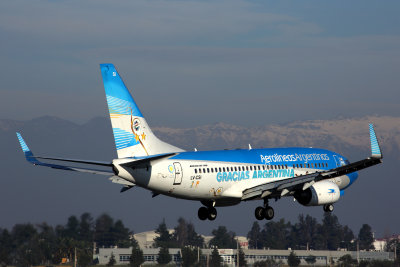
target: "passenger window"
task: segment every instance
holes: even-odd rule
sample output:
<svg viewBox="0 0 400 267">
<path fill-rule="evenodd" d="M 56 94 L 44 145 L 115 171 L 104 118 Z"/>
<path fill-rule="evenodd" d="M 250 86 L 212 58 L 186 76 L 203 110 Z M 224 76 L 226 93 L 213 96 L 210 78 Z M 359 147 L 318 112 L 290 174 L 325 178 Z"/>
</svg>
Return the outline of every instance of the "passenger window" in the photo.
<svg viewBox="0 0 400 267">
<path fill-rule="evenodd" d="M 234 167 L 235 171 L 237 171 L 237 167 Z"/>
<path fill-rule="evenodd" d="M 203 173 L 201 171 L 201 167 L 199 170 L 199 173 Z"/>
<path fill-rule="evenodd" d="M 197 174 L 197 169 L 195 169 L 195 173 Z"/>
<path fill-rule="evenodd" d="M 221 172 L 222 171 L 220 166 L 219 168 L 219 172 Z"/>
<path fill-rule="evenodd" d="M 210 172 L 208 167 L 207 169 L 207 173 L 209 173 Z"/>
<path fill-rule="evenodd" d="M 247 165 L 246 167 L 246 171 L 248 171 L 249 170 Z"/>
<path fill-rule="evenodd" d="M 312 162 L 311 164 L 311 168 L 314 168 L 314 164 Z"/>
<path fill-rule="evenodd" d="M 304 165 L 300 164 L 300 168 L 303 168 L 303 166 Z"/>
<path fill-rule="evenodd" d="M 206 173 L 206 169 L 204 167 L 203 169 L 203 173 Z"/>
</svg>

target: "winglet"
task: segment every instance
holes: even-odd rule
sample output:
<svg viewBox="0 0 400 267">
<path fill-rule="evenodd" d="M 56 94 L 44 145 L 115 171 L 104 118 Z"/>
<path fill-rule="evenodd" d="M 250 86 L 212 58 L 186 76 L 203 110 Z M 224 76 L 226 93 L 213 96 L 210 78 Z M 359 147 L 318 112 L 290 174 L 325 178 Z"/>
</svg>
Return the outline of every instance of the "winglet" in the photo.
<svg viewBox="0 0 400 267">
<path fill-rule="evenodd" d="M 374 130 L 373 124 L 369 124 L 370 138 L 371 143 L 371 147 L 372 157 L 375 158 L 382 158 L 382 155 L 378 141 Z"/>
<path fill-rule="evenodd" d="M 25 155 L 26 160 L 33 164 L 41 164 L 39 163 L 41 162 L 37 161 L 32 152 L 27 145 L 19 132 L 16 133 L 20 144 L 21 148 Z"/>
</svg>

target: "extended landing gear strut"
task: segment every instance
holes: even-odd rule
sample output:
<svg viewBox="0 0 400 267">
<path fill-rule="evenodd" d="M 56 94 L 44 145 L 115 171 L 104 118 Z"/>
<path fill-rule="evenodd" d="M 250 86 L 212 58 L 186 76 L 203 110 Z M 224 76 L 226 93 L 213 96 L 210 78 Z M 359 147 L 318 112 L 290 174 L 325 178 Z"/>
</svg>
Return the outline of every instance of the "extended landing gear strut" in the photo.
<svg viewBox="0 0 400 267">
<path fill-rule="evenodd" d="M 200 207 L 198 211 L 198 216 L 200 220 L 204 220 L 209 219 L 211 221 L 215 220 L 217 216 L 217 210 L 212 206 L 208 207 Z"/>
<path fill-rule="evenodd" d="M 274 217 L 274 209 L 268 205 L 268 199 L 264 199 L 264 207 L 262 207 L 260 206 L 255 209 L 255 216 L 257 220 L 261 220 L 265 219 L 270 220 Z"/>
<path fill-rule="evenodd" d="M 327 204 L 323 205 L 323 210 L 326 212 L 332 212 L 334 210 L 334 206 L 331 204 Z"/>
</svg>

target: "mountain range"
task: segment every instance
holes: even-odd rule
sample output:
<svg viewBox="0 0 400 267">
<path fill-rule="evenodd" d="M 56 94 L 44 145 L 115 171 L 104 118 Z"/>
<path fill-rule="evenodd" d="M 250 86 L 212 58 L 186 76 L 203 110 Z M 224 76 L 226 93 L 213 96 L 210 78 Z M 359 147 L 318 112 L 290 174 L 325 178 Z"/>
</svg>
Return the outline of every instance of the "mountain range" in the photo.
<svg viewBox="0 0 400 267">
<path fill-rule="evenodd" d="M 83 124 L 79 124 L 55 117 L 47 116 L 25 121 L 7 120 L 0 120 L 1 159 L 2 173 L 0 181 L 0 214 L 7 214 L 0 219 L 0 227 L 11 227 L 14 223 L 47 221 L 54 224 L 64 222 L 67 216 L 88 211 L 95 215 L 103 212 L 107 212 L 131 224 L 130 228 L 138 232 L 153 229 L 164 218 L 172 224 L 181 216 L 189 219 L 204 233 L 216 228 L 216 225 L 223 224 L 240 234 L 246 234 L 254 220 L 253 209 L 262 203 L 254 202 L 247 202 L 235 207 L 221 208 L 216 221 L 206 223 L 198 221 L 197 214 L 199 203 L 173 199 L 162 196 L 152 199 L 147 191 L 134 188 L 123 194 L 119 194 L 119 188 L 110 184 L 106 177 L 87 174 L 78 174 L 30 166 L 24 159 L 15 135 L 16 130 L 21 132 L 30 148 L 38 155 L 65 157 L 108 161 L 116 157 L 111 128 L 108 118 L 95 118 Z M 400 183 L 397 179 L 397 165 L 400 158 L 400 117 L 378 116 L 367 116 L 359 118 L 342 118 L 330 120 L 297 121 L 289 123 L 250 127 L 220 123 L 188 128 L 174 128 L 162 126 L 152 126 L 153 131 L 160 139 L 187 150 L 203 150 L 249 148 L 249 143 L 252 148 L 298 146 L 326 148 L 341 153 L 353 161 L 367 157 L 370 153 L 368 123 L 373 123 L 384 155 L 384 164 L 362 171 L 356 184 L 349 188 L 342 200 L 336 204 L 335 212 L 343 224 L 347 224 L 354 229 L 359 229 L 362 223 L 369 223 L 378 235 L 399 231 L 400 216 L 395 212 L 398 202 L 396 195 Z M 303 207 L 287 199 L 271 204 L 275 207 L 277 219 L 281 217 L 294 221 L 299 213 L 308 213 L 318 217 L 322 216 L 322 207 Z"/>
</svg>

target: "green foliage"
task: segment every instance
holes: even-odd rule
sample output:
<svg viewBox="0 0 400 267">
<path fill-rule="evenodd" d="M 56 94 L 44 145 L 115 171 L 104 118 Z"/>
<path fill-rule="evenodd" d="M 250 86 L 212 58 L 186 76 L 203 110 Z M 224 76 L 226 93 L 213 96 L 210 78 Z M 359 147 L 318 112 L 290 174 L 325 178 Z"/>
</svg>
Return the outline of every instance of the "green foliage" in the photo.
<svg viewBox="0 0 400 267">
<path fill-rule="evenodd" d="M 162 265 L 168 264 L 172 259 L 172 257 L 169 253 L 169 251 L 168 247 L 164 246 L 161 246 L 159 251 L 158 256 L 157 262 Z"/>
<path fill-rule="evenodd" d="M 176 247 L 174 240 L 173 242 L 173 237 L 169 232 L 168 230 L 164 219 L 159 225 L 157 229 L 155 231 L 159 236 L 154 239 L 155 243 L 154 242 L 154 247 L 161 247 L 172 248 Z"/>
<path fill-rule="evenodd" d="M 339 266 L 342 267 L 347 267 L 356 266 L 357 264 L 357 260 L 352 258 L 351 255 L 347 254 L 343 256 L 338 259 Z"/>
<path fill-rule="evenodd" d="M 203 247 L 204 239 L 198 234 L 196 232 L 192 223 L 187 223 L 183 218 L 179 218 L 178 220 L 178 224 L 175 228 L 175 231 L 172 237 L 172 240 L 176 247 L 194 246 L 199 247 Z"/>
<path fill-rule="evenodd" d="M 264 261 L 258 261 L 254 263 L 253 267 L 280 267 L 281 265 L 281 263 L 280 262 L 276 262 L 276 261 L 272 259 L 268 259 Z"/>
<path fill-rule="evenodd" d="M 120 219 L 114 223 L 114 220 L 107 214 L 101 214 L 97 219 L 95 225 L 94 241 L 96 242 L 98 247 L 109 247 L 113 246 L 126 247 L 126 248 L 130 246 L 130 241 L 129 239 L 130 233 L 129 229 L 125 228 L 125 227 Z"/>
<path fill-rule="evenodd" d="M 282 219 L 277 222 L 271 221 L 266 223 L 262 231 L 261 230 L 261 235 L 264 242 L 263 243 L 264 247 L 274 249 L 287 249 L 289 244 L 287 240 L 290 240 L 289 236 L 290 236 L 291 225 L 290 222 L 286 223 L 284 219 Z"/>
<path fill-rule="evenodd" d="M 133 267 L 138 267 L 143 263 L 144 263 L 143 251 L 140 248 L 137 241 L 133 237 L 132 242 L 132 249 L 130 261 L 130 266 Z"/>
<path fill-rule="evenodd" d="M 288 260 L 287 261 L 289 266 L 291 267 L 295 267 L 299 266 L 300 262 L 300 260 L 292 250 L 288 257 Z"/>
<path fill-rule="evenodd" d="M 242 267 L 247 267 L 247 262 L 245 258 L 245 255 L 242 248 L 240 246 L 239 249 L 239 266 Z"/>
<path fill-rule="evenodd" d="M 194 266 L 198 259 L 198 252 L 197 248 L 185 247 L 184 246 L 181 250 L 182 254 L 182 265 L 183 267 L 187 267 Z"/>
<path fill-rule="evenodd" d="M 214 248 L 211 255 L 209 262 L 209 266 L 212 267 L 219 267 L 223 264 L 221 264 L 222 259 L 218 251 L 217 247 L 214 247 Z"/>
<path fill-rule="evenodd" d="M 113 253 L 112 252 L 108 263 L 107 262 L 107 266 L 114 266 L 116 263 L 115 257 Z"/>
<path fill-rule="evenodd" d="M 257 221 L 255 222 L 254 222 L 250 231 L 248 232 L 247 237 L 249 241 L 249 248 L 254 249 L 261 249 L 263 244 L 261 237 L 260 227 Z"/>
<path fill-rule="evenodd" d="M 310 255 L 309 256 L 305 258 L 305 260 L 309 265 L 310 263 L 310 265 L 315 263 L 316 261 L 316 256 Z"/>
<path fill-rule="evenodd" d="M 209 243 L 211 247 L 212 246 L 219 248 L 228 248 L 233 249 L 237 247 L 236 241 L 235 239 L 235 235 L 232 231 L 228 232 L 225 226 L 219 226 L 218 228 L 213 230 L 212 232 L 213 238 L 212 238 Z"/>
<path fill-rule="evenodd" d="M 11 265 L 12 261 L 11 255 L 13 250 L 13 241 L 11 235 L 7 229 L 3 229 L 5 230 L 0 230 L 0 266 L 4 267 L 8 265 Z"/>
<path fill-rule="evenodd" d="M 367 250 L 374 249 L 373 242 L 373 236 L 371 228 L 368 224 L 363 224 L 360 230 L 358 235 L 359 243 L 359 249 L 362 250 Z"/>
</svg>

